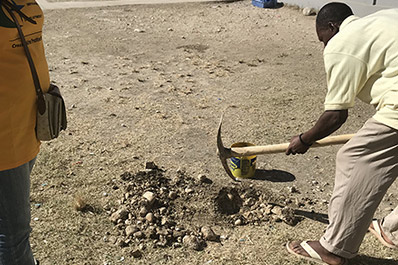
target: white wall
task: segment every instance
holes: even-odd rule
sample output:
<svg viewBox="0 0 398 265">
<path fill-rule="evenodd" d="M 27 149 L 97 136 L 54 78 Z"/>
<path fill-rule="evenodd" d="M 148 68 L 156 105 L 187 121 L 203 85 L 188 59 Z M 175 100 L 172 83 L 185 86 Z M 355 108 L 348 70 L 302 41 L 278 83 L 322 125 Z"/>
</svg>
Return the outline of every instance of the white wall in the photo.
<svg viewBox="0 0 398 265">
<path fill-rule="evenodd" d="M 375 12 L 381 9 L 390 8 L 398 8 L 398 0 L 376 0 L 376 5 L 373 5 L 374 0 L 279 0 L 277 1 L 287 4 L 293 4 L 298 5 L 301 7 L 313 7 L 319 9 L 324 5 L 329 2 L 343 2 L 349 5 L 353 10 L 355 15 L 362 16 Z"/>
</svg>

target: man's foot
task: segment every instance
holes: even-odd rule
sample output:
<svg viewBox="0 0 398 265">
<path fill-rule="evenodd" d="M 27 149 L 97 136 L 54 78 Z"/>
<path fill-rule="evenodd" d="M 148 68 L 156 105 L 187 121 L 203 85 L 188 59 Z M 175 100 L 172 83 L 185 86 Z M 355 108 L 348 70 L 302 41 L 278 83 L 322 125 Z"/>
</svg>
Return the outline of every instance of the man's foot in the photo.
<svg viewBox="0 0 398 265">
<path fill-rule="evenodd" d="M 323 248 L 319 241 L 304 241 L 302 242 L 295 241 L 287 243 L 287 248 L 289 252 L 301 258 L 303 258 L 320 263 L 324 264 L 333 265 L 341 265 L 346 264 L 347 260 L 332 253 Z"/>
<path fill-rule="evenodd" d="M 375 235 L 380 242 L 387 247 L 395 249 L 398 248 L 385 234 L 382 230 L 381 228 L 380 221 L 376 219 L 374 219 L 370 225 L 368 230 L 374 235 Z"/>
</svg>

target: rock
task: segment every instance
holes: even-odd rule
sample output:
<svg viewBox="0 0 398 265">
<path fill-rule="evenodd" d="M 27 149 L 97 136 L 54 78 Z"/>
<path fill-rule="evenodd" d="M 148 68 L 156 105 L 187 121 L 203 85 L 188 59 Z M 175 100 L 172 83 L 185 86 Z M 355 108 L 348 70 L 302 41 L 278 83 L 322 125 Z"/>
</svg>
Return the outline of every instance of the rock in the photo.
<svg viewBox="0 0 398 265">
<path fill-rule="evenodd" d="M 307 16 L 311 16 L 316 15 L 316 10 L 314 8 L 306 7 L 303 9 L 303 15 Z"/>
<path fill-rule="evenodd" d="M 116 244 L 117 240 L 117 237 L 114 236 L 110 236 L 109 238 L 109 242 L 113 244 Z"/>
<path fill-rule="evenodd" d="M 123 240 L 121 240 L 119 239 L 117 243 L 118 246 L 122 248 L 127 247 L 129 243 L 129 241 L 127 242 Z"/>
<path fill-rule="evenodd" d="M 274 206 L 271 211 L 272 213 L 278 216 L 281 216 L 282 214 L 282 208 L 279 206 Z"/>
<path fill-rule="evenodd" d="M 140 212 L 139 210 L 139 214 L 141 217 L 145 217 L 148 213 L 148 211 L 146 207 L 141 207 Z"/>
<path fill-rule="evenodd" d="M 204 246 L 203 241 L 202 241 L 197 237 L 193 235 L 186 235 L 188 236 L 184 236 L 183 241 L 184 246 L 186 246 L 186 247 L 194 250 L 199 251 L 203 250 Z"/>
<path fill-rule="evenodd" d="M 161 226 L 167 226 L 169 223 L 167 218 L 165 217 L 164 216 L 161 220 Z"/>
<path fill-rule="evenodd" d="M 275 222 L 282 222 L 282 218 L 281 220 L 280 216 L 276 215 L 272 215 L 274 216 L 272 217 Z"/>
<path fill-rule="evenodd" d="M 201 228 L 201 232 L 203 236 L 204 239 L 208 241 L 217 241 L 219 240 L 219 236 L 215 234 L 215 233 L 212 229 L 212 228 L 208 226 L 205 226 Z"/>
<path fill-rule="evenodd" d="M 279 217 L 287 224 L 293 226 L 297 225 L 301 220 L 302 219 L 296 216 L 295 217 L 295 213 L 293 209 L 288 207 L 284 207 L 282 210 L 282 215 Z"/>
<path fill-rule="evenodd" d="M 134 249 L 136 250 L 132 250 L 131 253 L 130 253 L 132 257 L 137 258 L 141 258 L 143 254 L 142 253 L 139 249 Z"/>
<path fill-rule="evenodd" d="M 145 217 L 145 218 L 149 223 L 153 223 L 155 219 L 154 215 L 152 214 L 154 213 L 148 213 Z"/>
<path fill-rule="evenodd" d="M 111 215 L 110 219 L 114 224 L 118 223 L 118 220 L 123 220 L 127 219 L 128 215 L 128 212 L 126 208 L 122 208 L 118 210 Z"/>
<path fill-rule="evenodd" d="M 178 168 L 176 171 L 177 174 L 180 175 L 184 175 L 185 174 L 185 170 L 181 168 Z"/>
<path fill-rule="evenodd" d="M 297 193 L 298 191 L 296 187 L 292 186 L 293 187 L 288 187 L 289 192 L 292 193 Z"/>
<path fill-rule="evenodd" d="M 191 188 L 186 188 L 185 191 L 185 193 L 190 194 L 194 192 L 195 191 Z"/>
<path fill-rule="evenodd" d="M 135 233 L 139 231 L 139 229 L 135 226 L 130 226 L 132 225 L 128 226 L 127 226 L 125 230 L 126 236 L 129 237 Z"/>
<path fill-rule="evenodd" d="M 169 235 L 169 231 L 170 232 L 168 229 L 164 228 L 158 228 L 156 231 L 158 235 L 165 236 Z"/>
<path fill-rule="evenodd" d="M 182 247 L 181 243 L 175 242 L 173 244 L 173 248 L 181 248 Z"/>
<path fill-rule="evenodd" d="M 244 203 L 244 205 L 249 207 L 253 206 L 256 202 L 256 199 L 252 197 L 251 197 L 247 199 L 246 199 Z"/>
<path fill-rule="evenodd" d="M 224 241 L 229 239 L 229 236 L 227 235 L 220 235 L 220 240 L 224 240 Z"/>
<path fill-rule="evenodd" d="M 200 183 L 203 183 L 207 181 L 207 179 L 206 175 L 202 174 L 199 174 L 197 178 Z"/>
<path fill-rule="evenodd" d="M 165 187 L 161 187 L 160 190 L 159 194 L 160 193 L 162 195 L 166 193 L 167 191 L 168 193 L 168 189 Z"/>
<path fill-rule="evenodd" d="M 159 248 L 165 248 L 167 245 L 167 241 L 165 239 L 161 239 L 163 240 L 156 242 L 155 246 Z"/>
<path fill-rule="evenodd" d="M 178 231 L 174 230 L 176 231 L 173 231 L 173 237 L 177 238 L 181 237 L 182 239 L 186 234 L 186 232 L 182 230 Z"/>
<path fill-rule="evenodd" d="M 158 239 L 159 236 L 158 235 L 156 232 L 156 228 L 152 226 L 151 226 L 147 228 L 146 233 L 146 237 L 152 239 Z"/>
<path fill-rule="evenodd" d="M 273 209 L 272 205 L 266 205 L 268 206 L 264 206 L 266 207 L 261 210 L 263 210 L 263 214 L 268 215 L 272 214 L 272 207 Z"/>
<path fill-rule="evenodd" d="M 243 224 L 241 223 L 243 223 L 241 219 L 238 219 L 234 222 L 235 226 L 239 226 Z"/>
<path fill-rule="evenodd" d="M 161 207 L 160 209 L 159 207 L 159 212 L 161 215 L 165 215 L 167 212 L 167 208 L 165 207 Z"/>
<path fill-rule="evenodd" d="M 178 197 L 178 194 L 176 192 L 172 191 L 171 191 L 168 196 L 169 199 L 174 200 Z"/>
<path fill-rule="evenodd" d="M 145 170 L 146 169 L 154 170 L 158 169 L 157 165 L 153 162 L 146 162 Z"/>
<path fill-rule="evenodd" d="M 152 204 L 155 200 L 155 194 L 152 192 L 148 191 L 144 193 L 143 196 L 148 202 L 150 204 Z"/>
<path fill-rule="evenodd" d="M 139 231 L 138 231 L 133 234 L 134 238 L 141 239 L 145 238 L 145 234 L 143 232 Z"/>
</svg>

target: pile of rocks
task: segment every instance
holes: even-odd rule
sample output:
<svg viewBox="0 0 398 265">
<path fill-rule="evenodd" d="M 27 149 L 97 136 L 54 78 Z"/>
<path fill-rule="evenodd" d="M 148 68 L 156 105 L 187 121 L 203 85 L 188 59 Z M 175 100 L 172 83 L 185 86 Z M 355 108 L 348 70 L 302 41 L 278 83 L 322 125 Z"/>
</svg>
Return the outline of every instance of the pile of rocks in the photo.
<svg viewBox="0 0 398 265">
<path fill-rule="evenodd" d="M 172 247 L 176 248 L 184 246 L 194 250 L 203 250 L 206 246 L 208 241 L 220 242 L 220 236 L 213 231 L 213 225 L 218 224 L 237 226 L 250 224 L 257 225 L 267 222 L 282 221 L 295 226 L 299 221 L 292 209 L 274 202 L 269 202 L 270 196 L 251 187 L 238 186 L 224 187 L 218 190 L 206 176 L 201 175 L 196 179 L 186 176 L 183 171 L 179 171 L 171 178 L 165 177 L 165 171 L 159 168 L 153 163 L 147 163 L 146 169 L 135 174 L 128 172 L 122 173 L 118 187 L 122 195 L 117 206 L 108 210 L 110 220 L 115 226 L 115 231 L 107 236 L 106 240 L 123 248 L 128 247 L 135 247 L 132 256 L 140 257 L 142 250 L 148 247 Z M 209 216 L 213 223 L 203 226 L 200 221 L 196 220 L 195 216 Z M 212 207 L 197 207 L 198 201 L 205 205 L 212 205 Z"/>
<path fill-rule="evenodd" d="M 117 244 L 121 247 L 126 247 L 130 245 L 138 246 L 141 250 L 150 245 L 154 247 L 180 247 L 184 245 L 195 250 L 202 250 L 206 245 L 206 241 L 219 241 L 219 236 L 215 234 L 212 228 L 208 226 L 203 226 L 196 230 L 189 227 L 184 222 L 188 221 L 195 213 L 182 204 L 196 195 L 195 186 L 200 185 L 208 185 L 212 182 L 202 175 L 197 180 L 185 176 L 183 171 L 178 171 L 175 179 L 166 178 L 163 174 L 165 172 L 152 163 L 147 163 L 146 170 L 134 174 L 127 172 L 121 175 L 123 196 L 119 201 L 119 206 L 110 210 L 110 221 L 114 223 L 117 229 L 116 235 L 112 235 L 107 239 L 112 243 Z M 139 251 L 134 251 L 134 256 L 138 256 Z"/>
</svg>

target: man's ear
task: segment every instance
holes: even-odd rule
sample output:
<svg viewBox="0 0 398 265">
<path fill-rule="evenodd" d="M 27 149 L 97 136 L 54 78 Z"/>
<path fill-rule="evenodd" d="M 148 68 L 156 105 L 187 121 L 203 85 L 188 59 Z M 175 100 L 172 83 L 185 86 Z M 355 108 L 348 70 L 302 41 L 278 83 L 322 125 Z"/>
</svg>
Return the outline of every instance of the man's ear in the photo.
<svg viewBox="0 0 398 265">
<path fill-rule="evenodd" d="M 339 30 L 340 25 L 334 22 L 328 22 L 328 29 L 335 34 L 340 31 Z"/>
</svg>

